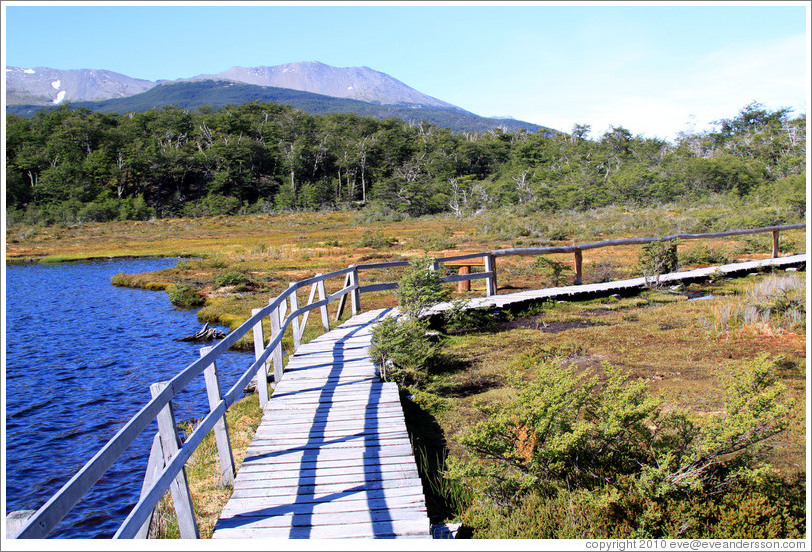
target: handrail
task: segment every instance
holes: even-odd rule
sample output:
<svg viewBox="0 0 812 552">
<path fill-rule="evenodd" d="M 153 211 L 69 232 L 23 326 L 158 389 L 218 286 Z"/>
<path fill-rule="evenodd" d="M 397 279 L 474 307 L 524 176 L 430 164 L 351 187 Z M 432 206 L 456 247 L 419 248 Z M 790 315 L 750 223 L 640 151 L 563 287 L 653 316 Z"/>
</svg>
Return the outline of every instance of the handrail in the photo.
<svg viewBox="0 0 812 552">
<path fill-rule="evenodd" d="M 15 538 L 44 538 L 107 471 L 119 457 L 165 408 L 171 408 L 171 400 L 196 377 L 200 375 L 243 336 L 259 326 L 261 336 L 262 319 L 271 316 L 271 335 L 268 344 L 256 349 L 254 361 L 209 412 L 150 484 L 117 531 L 115 538 L 133 538 L 147 521 L 158 502 L 181 471 L 194 451 L 231 405 L 239 399 L 249 381 L 267 369 L 267 361 L 275 353 L 281 354 L 281 342 L 287 329 L 293 325 L 295 349 L 305 328 L 299 328 L 298 318 L 316 309 L 326 309 L 332 301 L 341 300 L 336 318 L 340 317 L 346 295 L 352 294 L 354 315 L 360 308 L 358 298 L 361 293 L 396 289 L 399 283 L 391 282 L 360 285 L 358 271 L 401 267 L 408 266 L 409 260 L 354 265 L 294 282 L 262 308 L 258 309 L 244 322 L 167 382 L 165 387 L 148 402 L 53 496 L 27 520 Z M 677 234 L 655 238 L 632 238 L 570 245 L 533 248 L 513 248 L 459 255 L 433 259 L 433 266 L 438 267 L 443 263 L 480 258 L 485 258 L 485 272 L 442 276 L 443 282 L 460 282 L 487 279 L 486 293 L 491 295 L 496 293 L 496 277 L 495 258 L 510 255 L 531 255 L 574 252 L 576 256 L 576 284 L 581 280 L 581 251 L 595 248 L 683 239 L 698 239 L 773 232 L 773 256 L 778 256 L 778 235 L 780 231 L 805 228 L 805 223 L 711 233 Z M 315 287 L 311 292 L 311 301 L 299 308 L 295 293 L 306 286 L 321 286 L 322 299 L 313 302 Z M 338 291 L 326 296 L 322 282 L 345 275 L 345 285 Z M 286 309 L 289 298 L 292 310 L 279 321 L 282 306 Z"/>
<path fill-rule="evenodd" d="M 511 248 L 491 251 L 494 256 L 519 255 L 530 255 L 573 252 L 611 246 L 615 246 L 652 243 L 658 241 L 667 241 L 681 239 L 701 239 L 770 232 L 775 232 L 785 230 L 806 228 L 806 224 L 792 224 L 788 225 L 773 226 L 750 229 L 742 229 L 712 233 L 676 234 L 651 238 L 630 238 L 578 244 L 567 246 L 555 246 L 532 248 Z"/>
</svg>

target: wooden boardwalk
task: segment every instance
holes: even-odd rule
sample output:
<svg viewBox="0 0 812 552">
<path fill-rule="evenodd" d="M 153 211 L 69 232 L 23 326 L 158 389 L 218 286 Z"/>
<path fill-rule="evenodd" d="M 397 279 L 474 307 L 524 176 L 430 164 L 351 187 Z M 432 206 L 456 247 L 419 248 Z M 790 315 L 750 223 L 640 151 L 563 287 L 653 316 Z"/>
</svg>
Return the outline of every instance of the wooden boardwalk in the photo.
<svg viewBox="0 0 812 552">
<path fill-rule="evenodd" d="M 577 285 L 524 291 L 470 299 L 467 308 L 501 308 L 511 305 L 547 299 L 578 299 L 615 293 L 634 292 L 644 289 L 648 283 L 644 277 L 591 284 Z M 804 254 L 748 261 L 666 274 L 659 277 L 659 285 L 672 285 L 676 283 L 702 280 L 717 274 L 729 276 L 757 272 L 765 269 L 776 268 L 783 269 L 804 266 L 808 257 Z M 451 308 L 451 303 L 440 303 L 428 311 L 429 315 L 440 313 Z"/>
<path fill-rule="evenodd" d="M 430 526 L 422 487 L 406 428 L 396 383 L 382 383 L 369 354 L 371 324 L 389 314 L 389 310 L 377 310 L 355 316 L 337 328 L 300 347 L 289 361 L 284 376 L 265 407 L 263 418 L 236 478 L 232 495 L 215 527 L 213 538 L 430 538 Z"/>
<path fill-rule="evenodd" d="M 215 527 L 213 538 L 430 538 L 430 528 L 421 481 L 416 468 L 396 384 L 381 382 L 378 370 L 370 358 L 371 326 L 385 316 L 396 315 L 397 309 L 383 309 L 356 315 L 339 327 L 300 347 L 290 360 L 264 411 L 264 416 L 236 478 L 233 494 Z M 470 299 L 469 308 L 499 307 L 546 299 L 570 299 L 602 294 L 632 292 L 646 286 L 644 277 L 620 281 L 534 290 Z M 795 255 L 661 275 L 659 282 L 665 284 L 703 279 L 718 273 L 730 275 L 758 271 L 769 267 L 784 268 L 803 266 L 807 255 Z M 431 311 L 437 314 L 451 306 L 444 302 Z"/>
</svg>

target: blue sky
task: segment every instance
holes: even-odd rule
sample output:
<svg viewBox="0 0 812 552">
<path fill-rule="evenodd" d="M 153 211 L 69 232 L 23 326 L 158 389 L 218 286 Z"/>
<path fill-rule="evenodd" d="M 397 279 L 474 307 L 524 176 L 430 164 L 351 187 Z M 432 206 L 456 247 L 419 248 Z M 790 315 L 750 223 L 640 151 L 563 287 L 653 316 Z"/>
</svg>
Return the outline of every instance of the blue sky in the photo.
<svg viewBox="0 0 812 552">
<path fill-rule="evenodd" d="M 219 72 L 236 65 L 246 67 L 315 60 L 336 66 L 365 66 L 389 74 L 417 90 L 485 116 L 509 116 L 567 131 L 576 123 L 591 125 L 596 138 L 612 125 L 622 125 L 634 134 L 671 139 L 681 130 L 708 128 L 710 121 L 732 116 L 753 100 L 770 108 L 791 107 L 795 114 L 807 113 L 809 98 L 808 2 L 732 3 L 591 3 L 553 4 L 518 2 L 512 5 L 393 3 L 353 5 L 310 3 L 224 5 L 91 3 L 86 5 L 4 2 L 4 59 L 6 66 L 105 69 L 148 80 L 169 79 Z"/>
</svg>

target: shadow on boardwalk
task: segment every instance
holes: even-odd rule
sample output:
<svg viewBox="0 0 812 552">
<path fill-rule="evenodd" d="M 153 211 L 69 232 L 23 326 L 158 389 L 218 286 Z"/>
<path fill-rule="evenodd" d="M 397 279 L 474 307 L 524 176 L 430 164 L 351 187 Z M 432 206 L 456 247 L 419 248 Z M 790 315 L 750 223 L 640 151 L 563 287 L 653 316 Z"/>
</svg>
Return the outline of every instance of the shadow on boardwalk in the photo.
<svg viewBox="0 0 812 552">
<path fill-rule="evenodd" d="M 237 477 L 233 494 L 215 528 L 213 538 L 360 538 L 430 537 L 423 492 L 405 425 L 396 384 L 382 382 L 368 352 L 371 339 L 370 326 L 391 312 L 380 310 L 356 316 L 334 330 L 301 347 L 290 360 L 285 375 L 265 409 L 264 417 Z"/>
</svg>

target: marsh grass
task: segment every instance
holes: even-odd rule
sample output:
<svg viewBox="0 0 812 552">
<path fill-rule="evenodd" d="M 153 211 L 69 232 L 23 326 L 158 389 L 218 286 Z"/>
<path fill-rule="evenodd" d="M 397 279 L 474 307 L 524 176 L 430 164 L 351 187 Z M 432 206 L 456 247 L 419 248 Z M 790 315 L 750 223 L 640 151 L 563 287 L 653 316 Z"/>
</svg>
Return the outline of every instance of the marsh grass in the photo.
<svg viewBox="0 0 812 552">
<path fill-rule="evenodd" d="M 804 275 L 793 276 L 772 274 L 753 284 L 740 296 L 719 303 L 713 308 L 712 328 L 718 332 L 727 332 L 732 330 L 748 328 L 768 332 L 787 330 L 805 330 L 806 308 L 806 289 Z"/>
<path fill-rule="evenodd" d="M 219 476 L 219 458 L 213 432 L 210 432 L 186 464 L 186 472 L 196 518 L 201 538 L 210 538 L 221 511 L 230 497 L 232 490 L 222 485 Z M 245 457 L 246 452 L 262 417 L 262 412 L 256 394 L 245 397 L 236 402 L 226 413 L 227 421 L 236 470 L 240 467 Z M 150 538 L 159 539 L 173 539 L 180 538 L 176 515 L 171 497 L 168 492 L 159 503 L 154 513 L 150 531 Z M 181 427 L 188 433 L 194 429 L 193 422 Z"/>
</svg>

